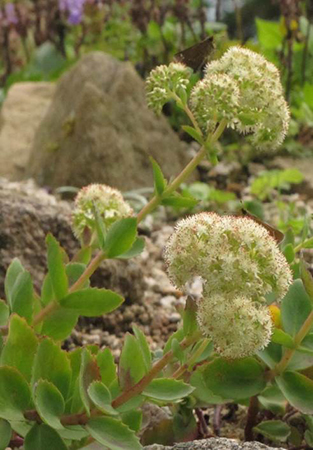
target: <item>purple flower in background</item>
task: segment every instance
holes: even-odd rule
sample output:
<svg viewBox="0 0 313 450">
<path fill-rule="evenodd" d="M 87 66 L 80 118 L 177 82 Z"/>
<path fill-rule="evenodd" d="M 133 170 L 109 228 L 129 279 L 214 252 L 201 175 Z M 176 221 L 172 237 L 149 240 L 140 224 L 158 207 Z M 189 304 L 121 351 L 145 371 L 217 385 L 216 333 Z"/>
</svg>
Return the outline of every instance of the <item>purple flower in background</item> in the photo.
<svg viewBox="0 0 313 450">
<path fill-rule="evenodd" d="M 84 5 L 86 0 L 59 0 L 59 8 L 61 11 L 68 12 L 69 14 L 68 18 L 68 22 L 72 25 L 76 25 L 80 23 L 81 22 L 84 8 Z"/>
<path fill-rule="evenodd" d="M 4 7 L 4 16 L 9 24 L 16 24 L 18 23 L 18 19 L 16 14 L 15 7 L 13 3 L 6 3 Z"/>
</svg>

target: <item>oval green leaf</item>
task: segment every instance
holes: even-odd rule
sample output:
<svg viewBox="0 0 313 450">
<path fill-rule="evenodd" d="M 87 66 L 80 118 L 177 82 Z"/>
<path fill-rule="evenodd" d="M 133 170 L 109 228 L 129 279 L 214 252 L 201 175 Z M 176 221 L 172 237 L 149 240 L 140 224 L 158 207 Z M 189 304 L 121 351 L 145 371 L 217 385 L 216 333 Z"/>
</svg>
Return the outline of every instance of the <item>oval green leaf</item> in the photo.
<svg viewBox="0 0 313 450">
<path fill-rule="evenodd" d="M 59 390 L 52 383 L 45 380 L 39 380 L 37 385 L 35 389 L 34 398 L 35 405 L 38 412 L 42 420 L 48 425 L 55 429 L 62 428 L 63 427 L 60 421 L 60 417 L 64 412 L 65 407 L 64 400 Z"/>
<path fill-rule="evenodd" d="M 87 425 L 86 428 L 94 439 L 101 444 L 106 446 L 112 450 L 141 450 L 142 448 L 139 441 L 134 432 L 121 422 L 115 419 L 108 417 L 98 417 L 90 420 Z"/>
<path fill-rule="evenodd" d="M 14 368 L 6 366 L 2 366 L 0 369 L 0 417 L 9 420 L 24 420 L 23 412 L 30 408 L 31 402 L 31 394 L 29 386 L 23 376 Z"/>
<path fill-rule="evenodd" d="M 137 233 L 137 219 L 132 217 L 122 219 L 116 222 L 109 228 L 106 239 L 105 244 L 105 251 L 107 258 L 114 258 L 125 253 L 131 249 L 135 241 Z"/>
<path fill-rule="evenodd" d="M 11 426 L 9 422 L 3 419 L 0 419 L 0 449 L 2 450 L 7 448 L 11 439 L 12 431 Z"/>
<path fill-rule="evenodd" d="M 284 331 L 290 335 L 294 337 L 300 329 L 301 327 L 312 310 L 312 306 L 310 298 L 306 292 L 302 282 L 300 279 L 296 279 L 287 293 L 282 302 L 281 313 L 282 322 Z"/>
<path fill-rule="evenodd" d="M 1 355 L 1 364 L 15 367 L 30 383 L 33 364 L 38 345 L 38 340 L 32 328 L 27 324 L 25 319 L 15 314 L 11 316 L 9 328 L 9 334 Z"/>
<path fill-rule="evenodd" d="M 57 431 L 51 428 L 45 424 L 35 424 L 25 437 L 24 446 L 25 450 L 41 450 L 45 449 L 54 450 L 67 450 L 67 447 Z"/>
<path fill-rule="evenodd" d="M 276 377 L 276 381 L 279 387 L 290 404 L 297 409 L 303 413 L 309 414 L 313 414 L 313 381 L 305 376 L 297 372 L 287 371 L 280 376 Z"/>
<path fill-rule="evenodd" d="M 101 410 L 101 411 L 110 415 L 117 415 L 118 413 L 111 405 L 112 400 L 110 390 L 100 381 L 95 381 L 90 384 L 88 390 L 88 394 L 90 398 L 97 408 Z"/>
<path fill-rule="evenodd" d="M 124 300 L 121 296 L 110 290 L 93 288 L 88 288 L 82 290 L 76 291 L 68 295 L 61 300 L 60 301 L 60 305 L 65 309 L 70 310 L 80 315 L 89 317 L 93 317 L 108 313 L 119 307 Z"/>
<path fill-rule="evenodd" d="M 270 420 L 268 421 L 263 421 L 253 428 L 254 431 L 261 434 L 266 437 L 275 441 L 285 442 L 290 434 L 291 430 L 289 426 L 284 422 L 279 420 Z"/>
<path fill-rule="evenodd" d="M 47 262 L 49 274 L 53 289 L 56 299 L 60 300 L 61 298 L 65 297 L 68 291 L 68 279 L 66 273 L 64 262 L 64 251 L 56 239 L 49 233 L 46 238 L 47 250 Z"/>
<path fill-rule="evenodd" d="M 172 401 L 179 400 L 187 396 L 193 392 L 195 388 L 187 384 L 182 381 L 171 378 L 158 378 L 160 379 L 155 379 L 147 386 L 143 392 L 143 395 L 155 399 L 165 401 Z"/>
<path fill-rule="evenodd" d="M 210 390 L 216 395 L 218 395 L 228 399 L 244 399 L 255 395 L 261 392 L 265 387 L 266 383 L 264 375 L 264 370 L 261 364 L 251 357 L 239 360 L 229 361 L 222 358 L 217 358 L 207 366 L 203 373 L 203 377 L 207 387 Z"/>
</svg>

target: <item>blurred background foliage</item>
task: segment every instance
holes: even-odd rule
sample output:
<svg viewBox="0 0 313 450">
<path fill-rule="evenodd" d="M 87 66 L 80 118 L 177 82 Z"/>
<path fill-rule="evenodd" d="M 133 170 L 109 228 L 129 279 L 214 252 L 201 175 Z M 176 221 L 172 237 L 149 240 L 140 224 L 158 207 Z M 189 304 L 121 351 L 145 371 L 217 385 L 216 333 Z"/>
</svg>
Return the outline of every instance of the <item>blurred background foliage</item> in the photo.
<svg viewBox="0 0 313 450">
<path fill-rule="evenodd" d="M 218 57 L 231 45 L 243 44 L 263 54 L 275 64 L 281 71 L 287 99 L 291 107 L 292 121 L 285 147 L 292 154 L 305 151 L 311 154 L 313 137 L 313 2 L 309 0 L 224 0 L 2 0 L 0 10 L 0 102 L 13 82 L 55 80 L 84 54 L 96 50 L 104 51 L 121 60 L 128 60 L 132 62 L 141 76 L 145 77 L 153 67 L 159 64 L 169 64 L 175 53 L 209 36 L 213 34 L 216 48 L 214 58 Z M 174 129 L 179 131 L 181 120 L 180 112 L 171 107 L 165 110 Z M 233 144 L 227 147 L 226 139 L 224 151 L 232 155 Z M 228 142 L 234 142 L 231 134 Z"/>
</svg>

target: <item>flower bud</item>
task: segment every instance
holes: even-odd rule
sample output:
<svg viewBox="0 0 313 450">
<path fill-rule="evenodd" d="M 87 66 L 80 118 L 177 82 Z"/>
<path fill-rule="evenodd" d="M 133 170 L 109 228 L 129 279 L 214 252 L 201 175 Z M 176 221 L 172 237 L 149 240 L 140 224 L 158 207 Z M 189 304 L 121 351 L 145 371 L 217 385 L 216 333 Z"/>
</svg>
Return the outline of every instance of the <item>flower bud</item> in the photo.
<svg viewBox="0 0 313 450">
<path fill-rule="evenodd" d="M 253 303 L 248 299 L 240 295 L 234 297 L 228 298 L 221 294 L 217 294 L 211 295 L 204 292 L 203 298 L 198 301 L 197 320 L 200 329 L 204 335 L 212 339 L 216 352 L 225 358 L 232 359 L 241 358 L 252 355 L 257 351 L 263 349 L 269 344 L 272 332 L 272 322 L 268 307 Z"/>
<path fill-rule="evenodd" d="M 103 221 L 105 228 L 109 228 L 115 221 L 132 215 L 133 211 L 127 202 L 125 202 L 120 191 L 117 190 L 103 184 L 91 184 L 81 189 L 75 199 L 75 208 L 73 214 L 73 223 L 72 227 L 75 235 L 78 239 L 83 240 L 85 233 L 89 230 L 90 237 L 94 233 L 96 228 L 95 223 L 95 208 Z"/>
<path fill-rule="evenodd" d="M 146 87 L 148 106 L 152 108 L 157 113 L 161 113 L 163 105 L 172 99 L 174 94 L 179 95 L 181 91 L 186 91 L 192 71 L 192 70 L 183 64 L 179 63 L 171 63 L 169 66 L 161 65 L 152 70 L 146 81 Z"/>
</svg>

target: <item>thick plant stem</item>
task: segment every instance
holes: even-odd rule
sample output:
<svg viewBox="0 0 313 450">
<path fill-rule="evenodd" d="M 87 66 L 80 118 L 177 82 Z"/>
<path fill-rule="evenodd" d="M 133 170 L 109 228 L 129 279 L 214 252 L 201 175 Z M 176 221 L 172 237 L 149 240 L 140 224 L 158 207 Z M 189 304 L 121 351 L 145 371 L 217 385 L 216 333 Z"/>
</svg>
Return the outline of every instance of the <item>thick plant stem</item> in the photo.
<svg viewBox="0 0 313 450">
<path fill-rule="evenodd" d="M 174 355 L 172 350 L 170 351 L 161 358 L 141 380 L 130 388 L 125 391 L 116 398 L 112 403 L 112 408 L 117 408 L 128 401 L 132 398 L 142 393 L 145 388 L 172 359 Z M 193 335 L 192 337 L 186 338 L 181 342 L 180 347 L 183 351 L 185 349 L 197 341 L 202 335 L 198 332 Z"/>
<path fill-rule="evenodd" d="M 309 315 L 299 331 L 296 335 L 294 339 L 295 348 L 286 350 L 280 362 L 276 366 L 269 374 L 269 380 L 280 374 L 285 370 L 290 361 L 298 347 L 300 346 L 303 340 L 310 330 L 312 326 L 313 322 L 313 310 Z"/>
<path fill-rule="evenodd" d="M 256 425 L 257 421 L 257 417 L 259 410 L 259 405 L 257 396 L 254 396 L 250 398 L 248 411 L 246 424 L 244 432 L 245 432 L 245 441 L 253 441 L 254 438 L 253 433 L 253 427 Z"/>
<path fill-rule="evenodd" d="M 163 195 L 165 197 L 169 195 L 175 191 L 179 187 L 181 183 L 185 181 L 205 156 L 207 151 L 206 147 L 204 145 L 191 161 L 187 165 L 183 170 L 173 181 L 164 192 Z M 145 207 L 141 210 L 137 216 L 137 221 L 138 223 L 144 219 L 153 209 L 161 203 L 162 197 L 158 196 L 154 196 Z M 208 138 L 207 143 L 210 144 L 214 144 L 219 138 L 223 132 L 226 126 L 226 122 L 222 121 L 217 128 L 213 135 Z"/>
</svg>

